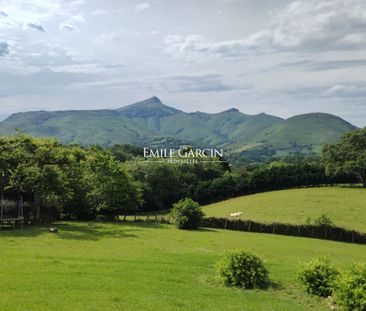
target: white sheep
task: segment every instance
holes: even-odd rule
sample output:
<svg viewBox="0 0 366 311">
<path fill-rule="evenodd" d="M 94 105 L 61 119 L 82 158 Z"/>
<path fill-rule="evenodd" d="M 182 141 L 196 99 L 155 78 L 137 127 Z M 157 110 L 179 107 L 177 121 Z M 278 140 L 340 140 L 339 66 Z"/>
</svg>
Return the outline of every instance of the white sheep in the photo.
<svg viewBox="0 0 366 311">
<path fill-rule="evenodd" d="M 231 213 L 230 216 L 236 218 L 241 216 L 242 214 L 242 212 L 233 212 L 235 213 Z"/>
</svg>

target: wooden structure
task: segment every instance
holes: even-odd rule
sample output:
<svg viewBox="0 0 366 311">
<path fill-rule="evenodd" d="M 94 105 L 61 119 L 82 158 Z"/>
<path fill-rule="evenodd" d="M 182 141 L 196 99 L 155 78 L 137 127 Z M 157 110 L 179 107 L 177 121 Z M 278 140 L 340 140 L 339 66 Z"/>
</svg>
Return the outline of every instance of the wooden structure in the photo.
<svg viewBox="0 0 366 311">
<path fill-rule="evenodd" d="M 24 205 L 23 198 L 22 196 L 18 202 L 13 202 L 15 203 L 15 207 L 11 207 L 8 200 L 5 201 L 3 197 L 1 197 L 0 210 L 0 230 L 7 228 L 15 229 L 16 228 L 21 228 L 22 230 L 24 223 Z"/>
</svg>

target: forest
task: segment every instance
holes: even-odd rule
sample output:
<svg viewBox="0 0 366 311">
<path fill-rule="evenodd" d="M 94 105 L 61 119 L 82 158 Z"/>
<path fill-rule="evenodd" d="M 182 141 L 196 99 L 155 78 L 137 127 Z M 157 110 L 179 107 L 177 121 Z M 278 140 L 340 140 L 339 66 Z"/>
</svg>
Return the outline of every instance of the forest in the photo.
<svg viewBox="0 0 366 311">
<path fill-rule="evenodd" d="M 202 205 L 241 195 L 280 189 L 287 189 L 299 187 L 310 187 L 322 185 L 364 183 L 365 179 L 365 171 L 364 151 L 366 130 L 356 130 L 345 134 L 339 143 L 325 146 L 321 157 L 311 157 L 307 158 L 293 156 L 259 164 L 249 164 L 235 167 L 224 161 L 217 161 L 217 157 L 202 161 L 198 158 L 195 164 L 175 164 L 157 160 L 147 162 L 143 156 L 143 148 L 130 145 L 116 145 L 106 148 L 95 146 L 87 147 L 75 144 L 61 144 L 57 140 L 48 138 L 36 138 L 20 132 L 13 136 L 0 138 L 0 163 L 1 181 L 0 188 L 3 199 L 16 201 L 21 199 L 27 202 L 25 215 L 26 221 L 34 223 L 46 222 L 58 219 L 94 219 L 99 214 L 110 220 L 122 215 L 128 215 L 150 211 L 168 210 L 176 202 L 188 196 Z"/>
</svg>

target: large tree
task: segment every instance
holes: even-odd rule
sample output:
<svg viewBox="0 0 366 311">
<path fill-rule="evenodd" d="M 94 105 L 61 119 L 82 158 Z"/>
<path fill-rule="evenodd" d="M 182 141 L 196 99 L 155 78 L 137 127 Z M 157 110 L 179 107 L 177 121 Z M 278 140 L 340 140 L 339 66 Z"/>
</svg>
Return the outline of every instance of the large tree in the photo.
<svg viewBox="0 0 366 311">
<path fill-rule="evenodd" d="M 323 160 L 325 167 L 326 175 L 333 176 L 343 173 L 354 174 L 358 176 L 364 187 L 366 187 L 366 128 L 364 128 L 345 133 L 338 143 L 325 146 L 323 150 Z"/>
<path fill-rule="evenodd" d="M 125 215 L 125 216 L 134 212 L 140 207 L 142 203 L 140 185 L 132 179 L 132 177 L 127 171 L 122 164 L 117 161 L 111 154 L 100 152 L 93 155 L 88 159 L 89 167 L 85 172 L 84 182 L 88 184 L 89 190 L 87 194 L 87 199 L 91 205 L 96 209 L 96 212 L 107 216 L 111 220 L 120 215 Z"/>
<path fill-rule="evenodd" d="M 47 139 L 33 138 L 22 133 L 18 133 L 15 137 L 1 137 L 0 144 L 1 163 L 6 163 L 6 165 L 2 165 L 2 172 L 5 189 L 14 193 L 32 195 L 34 204 L 33 219 L 39 223 L 41 216 L 41 205 L 51 205 L 55 207 L 61 207 L 63 203 L 70 195 L 68 184 L 65 174 L 64 167 L 71 161 L 67 157 L 66 149 L 56 141 L 51 139 Z"/>
</svg>

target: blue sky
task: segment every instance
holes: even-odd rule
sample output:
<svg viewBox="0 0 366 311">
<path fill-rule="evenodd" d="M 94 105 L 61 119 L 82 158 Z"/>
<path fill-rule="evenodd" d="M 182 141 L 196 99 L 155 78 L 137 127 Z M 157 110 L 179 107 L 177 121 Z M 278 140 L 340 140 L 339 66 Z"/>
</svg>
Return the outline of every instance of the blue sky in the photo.
<svg viewBox="0 0 366 311">
<path fill-rule="evenodd" d="M 185 111 L 219 112 L 234 107 L 245 113 L 254 114 L 264 112 L 284 117 L 315 111 L 334 113 L 359 126 L 366 126 L 366 0 L 252 0 L 157 0 L 137 1 L 89 0 L 0 0 L 0 117 L 4 118 L 13 112 L 34 110 L 95 109 L 120 107 L 154 95 L 158 96 L 164 103 Z"/>
</svg>

